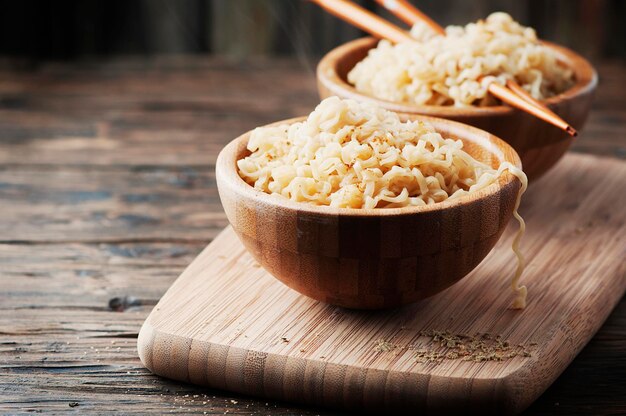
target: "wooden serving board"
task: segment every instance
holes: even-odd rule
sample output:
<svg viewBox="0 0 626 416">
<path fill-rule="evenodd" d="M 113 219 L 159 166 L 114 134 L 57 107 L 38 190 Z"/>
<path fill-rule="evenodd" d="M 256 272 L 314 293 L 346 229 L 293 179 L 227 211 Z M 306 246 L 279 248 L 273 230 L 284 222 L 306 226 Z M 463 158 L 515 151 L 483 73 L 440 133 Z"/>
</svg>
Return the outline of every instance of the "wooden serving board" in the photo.
<svg viewBox="0 0 626 416">
<path fill-rule="evenodd" d="M 521 245 L 528 262 L 523 281 L 529 288 L 528 306 L 523 312 L 508 309 L 512 296 L 508 286 L 515 264 L 510 242 L 517 227 L 512 223 L 492 253 L 466 278 L 438 295 L 421 302 L 395 310 L 368 312 L 348 310 L 321 303 L 292 291 L 259 267 L 245 250 L 230 227 L 224 230 L 188 267 L 159 302 L 141 329 L 137 346 L 142 362 L 154 373 L 174 379 L 259 396 L 349 409 L 417 409 L 430 412 L 455 411 L 490 413 L 520 413 L 551 384 L 592 337 L 626 290 L 626 162 L 579 155 L 569 155 L 549 174 L 529 188 L 521 209 L 529 229 Z M 501 361 L 478 362 L 444 358 L 441 362 L 416 359 L 419 349 L 446 352 L 421 332 L 436 330 L 458 334 L 491 333 L 512 344 L 528 345 L 532 356 L 521 355 Z M 387 347 L 381 348 L 380 340 L 385 340 Z"/>
</svg>

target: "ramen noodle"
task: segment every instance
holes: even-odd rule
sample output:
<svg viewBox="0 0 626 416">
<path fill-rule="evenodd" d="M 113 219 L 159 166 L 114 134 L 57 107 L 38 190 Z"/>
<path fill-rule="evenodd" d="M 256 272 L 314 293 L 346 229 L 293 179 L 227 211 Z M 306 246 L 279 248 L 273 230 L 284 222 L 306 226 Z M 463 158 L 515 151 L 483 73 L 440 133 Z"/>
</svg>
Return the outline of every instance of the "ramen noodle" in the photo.
<svg viewBox="0 0 626 416">
<path fill-rule="evenodd" d="M 505 170 L 518 177 L 523 184 L 517 205 L 526 186 L 526 175 L 520 170 L 506 161 L 497 170 L 474 158 L 463 150 L 463 141 L 443 137 L 430 124 L 420 121 L 401 121 L 398 115 L 372 104 L 330 97 L 321 102 L 305 121 L 288 124 L 256 128 L 250 135 L 247 147 L 251 154 L 237 161 L 239 174 L 249 184 L 259 190 L 295 201 L 324 206 L 359 209 L 378 209 L 428 205 L 463 196 L 492 185 Z M 524 224 L 515 207 L 515 216 L 520 222 L 520 231 L 514 242 L 514 250 L 518 256 L 518 268 L 511 286 L 519 294 L 514 307 L 524 307 L 526 288 L 517 284 L 523 268 L 523 260 L 518 248 Z"/>
<path fill-rule="evenodd" d="M 559 62 L 556 52 L 540 43 L 533 29 L 521 25 L 504 12 L 490 14 L 486 20 L 468 24 L 464 27 L 450 26 L 446 28 L 446 36 L 438 36 L 423 24 L 416 24 L 411 32 L 416 42 L 404 42 L 394 45 L 386 40 L 381 40 L 376 48 L 370 50 L 368 56 L 356 65 L 348 74 L 348 80 L 359 91 L 381 99 L 425 105 L 482 106 L 496 105 L 500 102 L 488 93 L 489 84 L 495 82 L 504 85 L 507 80 L 514 80 L 535 98 L 541 100 L 559 94 L 573 85 L 573 71 Z"/>
</svg>

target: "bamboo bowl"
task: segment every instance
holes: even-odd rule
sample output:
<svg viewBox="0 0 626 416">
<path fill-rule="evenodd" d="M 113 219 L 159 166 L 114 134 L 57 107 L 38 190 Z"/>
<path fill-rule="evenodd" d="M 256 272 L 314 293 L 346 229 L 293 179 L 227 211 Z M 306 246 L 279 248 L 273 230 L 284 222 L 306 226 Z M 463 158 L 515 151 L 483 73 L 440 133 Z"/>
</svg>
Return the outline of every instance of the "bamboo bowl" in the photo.
<svg viewBox="0 0 626 416">
<path fill-rule="evenodd" d="M 332 95 L 363 101 L 374 102 L 386 109 L 402 114 L 419 114 L 459 121 L 488 131 L 508 142 L 520 155 L 525 172 L 530 180 L 536 179 L 556 164 L 573 142 L 573 138 L 563 131 L 522 111 L 506 106 L 462 108 L 443 106 L 420 105 L 383 100 L 358 92 L 347 80 L 347 75 L 356 64 L 367 56 L 368 51 L 377 45 L 378 40 L 371 38 L 362 38 L 347 43 L 336 48 L 323 57 L 317 68 L 317 82 L 319 95 L 322 99 Z M 566 48 L 547 42 L 543 42 L 555 51 L 561 60 L 574 70 L 576 81 L 575 85 L 563 93 L 545 100 L 545 104 L 579 131 L 585 124 L 597 84 L 597 74 L 591 64 L 581 56 Z"/>
<path fill-rule="evenodd" d="M 478 265 L 494 246 L 510 220 L 521 184 L 515 176 L 506 172 L 493 184 L 480 191 L 458 198 L 427 206 L 386 209 L 356 209 L 315 206 L 264 193 L 247 184 L 238 174 L 236 161 L 250 153 L 246 148 L 250 131 L 230 142 L 217 157 L 216 176 L 220 198 L 231 225 L 251 255 L 270 273 L 289 287 L 312 298 L 348 308 L 373 309 L 393 307 L 423 299 L 444 290 L 465 276 Z M 487 132 L 452 121 L 413 115 L 411 119 L 428 120 L 443 136 L 462 140 L 466 151 L 479 160 L 496 167 L 505 160 L 521 168 L 519 156 L 508 144 Z M 298 118 L 280 122 L 291 123 L 305 119 Z"/>
</svg>

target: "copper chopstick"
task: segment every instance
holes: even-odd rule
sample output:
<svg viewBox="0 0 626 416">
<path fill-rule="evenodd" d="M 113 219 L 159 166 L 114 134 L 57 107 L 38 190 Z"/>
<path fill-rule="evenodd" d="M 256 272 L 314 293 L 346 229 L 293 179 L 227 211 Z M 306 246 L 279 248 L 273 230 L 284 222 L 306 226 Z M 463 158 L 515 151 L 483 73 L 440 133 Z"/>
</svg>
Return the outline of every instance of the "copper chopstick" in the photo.
<svg viewBox="0 0 626 416">
<path fill-rule="evenodd" d="M 413 25 L 418 21 L 424 22 L 427 26 L 440 35 L 445 35 L 445 29 L 406 0 L 375 0 L 378 3 L 409 25 Z"/>
<path fill-rule="evenodd" d="M 363 30 L 377 37 L 389 40 L 396 43 L 412 40 L 411 36 L 405 31 L 396 26 L 373 13 L 366 10 L 346 0 L 310 0 L 323 8 L 330 13 Z"/>
<path fill-rule="evenodd" d="M 564 130 L 572 136 L 576 136 L 577 134 L 576 130 L 559 117 L 554 115 L 542 108 L 531 104 L 511 90 L 506 87 L 494 82 L 490 84 L 489 90 L 492 94 L 497 96 L 510 105 L 533 115 Z"/>
<path fill-rule="evenodd" d="M 533 97 L 516 82 L 513 80 L 508 80 L 506 84 L 508 88 L 499 86 L 503 88 L 493 87 L 495 83 L 489 84 L 489 90 L 492 94 L 511 105 L 522 110 L 532 114 L 545 121 L 565 131 L 572 136 L 577 136 L 577 131 L 570 125 L 545 105 Z M 380 4 L 399 18 L 407 23 L 411 25 L 421 21 L 438 34 L 445 35 L 445 29 L 406 0 L 375 0 Z M 513 102 L 509 101 L 511 96 L 511 91 L 520 98 L 527 104 L 537 108 L 541 111 L 530 111 L 529 107 L 516 100 Z"/>
<path fill-rule="evenodd" d="M 562 129 L 572 136 L 577 136 L 577 132 L 575 128 L 574 128 L 566 122 L 559 116 L 555 113 L 546 105 L 535 99 L 524 89 L 516 82 L 512 80 L 508 80 L 506 84 L 509 89 L 516 93 L 519 97 L 532 104 L 539 107 L 544 110 L 547 115 L 552 116 L 549 122 Z"/>
</svg>

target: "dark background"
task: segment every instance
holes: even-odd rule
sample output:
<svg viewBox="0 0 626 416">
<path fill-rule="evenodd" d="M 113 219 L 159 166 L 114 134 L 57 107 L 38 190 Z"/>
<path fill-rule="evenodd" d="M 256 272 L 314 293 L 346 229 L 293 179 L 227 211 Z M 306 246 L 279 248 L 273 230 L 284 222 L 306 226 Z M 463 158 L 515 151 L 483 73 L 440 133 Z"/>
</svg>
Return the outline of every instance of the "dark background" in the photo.
<svg viewBox="0 0 626 416">
<path fill-rule="evenodd" d="M 322 11 L 315 5 L 303 0 L 62 0 L 52 1 L 0 1 L 0 57 L 20 57 L 29 62 L 99 58 L 126 55 L 195 54 L 215 54 L 238 60 L 253 55 L 296 55 L 302 59 L 316 57 L 340 43 L 363 34 Z M 571 47 L 591 59 L 626 58 L 626 0 L 414 0 L 415 4 L 441 24 L 463 24 L 499 10 L 507 11 L 523 24 L 535 27 L 541 37 Z M 388 17 L 372 0 L 359 0 L 360 4 Z"/>
</svg>

